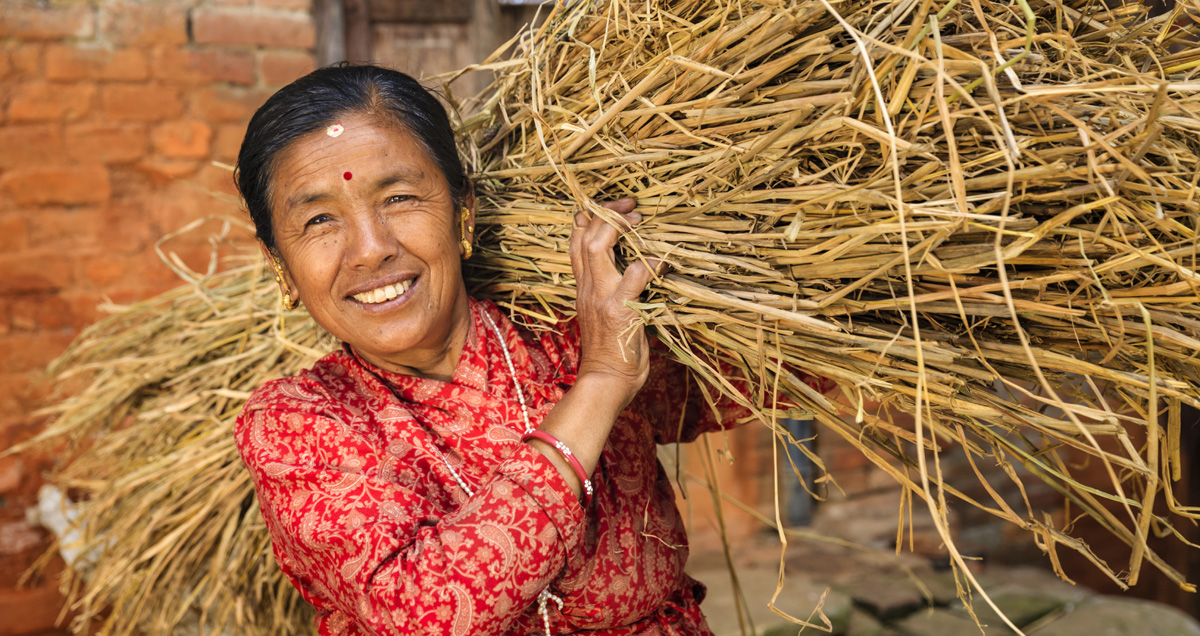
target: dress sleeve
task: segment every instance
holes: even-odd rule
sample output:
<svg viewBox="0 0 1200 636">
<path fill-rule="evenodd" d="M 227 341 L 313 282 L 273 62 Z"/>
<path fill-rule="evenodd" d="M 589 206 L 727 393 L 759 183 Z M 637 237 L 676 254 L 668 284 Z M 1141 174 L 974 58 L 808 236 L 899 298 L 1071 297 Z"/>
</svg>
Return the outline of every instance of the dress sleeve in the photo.
<svg viewBox="0 0 1200 636">
<path fill-rule="evenodd" d="M 335 415 L 274 408 L 246 410 L 239 419 L 237 437 L 239 451 L 252 476 L 279 566 L 316 610 L 321 634 L 500 634 L 526 609 L 559 571 L 582 535 L 582 508 L 557 470 L 538 452 L 522 443 L 469 498 L 459 490 L 443 489 L 435 484 L 426 493 L 419 483 L 435 466 L 390 467 L 387 453 L 369 444 Z M 447 503 L 434 498 L 453 497 L 450 514 L 443 514 Z"/>
</svg>

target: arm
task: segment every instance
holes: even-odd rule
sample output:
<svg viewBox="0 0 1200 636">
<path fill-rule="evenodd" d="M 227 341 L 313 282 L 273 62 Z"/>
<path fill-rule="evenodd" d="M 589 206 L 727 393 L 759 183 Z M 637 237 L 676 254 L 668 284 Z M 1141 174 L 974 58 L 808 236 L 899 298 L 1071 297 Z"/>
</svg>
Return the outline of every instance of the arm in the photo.
<svg viewBox="0 0 1200 636">
<path fill-rule="evenodd" d="M 498 466 L 492 478 L 465 501 L 459 491 L 445 492 L 430 474 L 445 468 L 418 456 L 403 466 L 357 436 L 337 417 L 326 413 L 263 409 L 244 412 L 236 432 L 239 449 L 254 481 L 279 565 L 304 596 L 320 610 L 318 624 L 322 633 L 344 633 L 354 625 L 371 634 L 501 634 L 560 570 L 567 552 L 579 541 L 583 515 L 566 483 L 540 453 L 518 444 L 512 456 Z M 448 495 L 457 507 L 442 517 Z"/>
<path fill-rule="evenodd" d="M 539 427 L 565 443 L 584 466 L 585 472 L 591 474 L 618 413 L 636 396 L 668 407 L 666 418 L 654 418 L 665 426 L 656 432 L 658 443 L 693 440 L 702 433 L 730 427 L 750 414 L 748 409 L 710 389 L 716 409 L 709 405 L 695 376 L 681 364 L 650 348 L 640 318 L 624 303 L 637 299 L 654 275 L 642 262 L 631 264 L 622 275 L 616 268 L 613 249 L 619 236 L 617 227 L 585 211 L 576 215 L 571 244 L 572 269 L 577 281 L 577 320 L 581 343 L 581 358 L 577 382 Z M 531 442 L 553 462 L 577 494 L 582 487 L 568 463 L 546 444 Z M 604 206 L 619 214 L 630 228 L 640 219 L 631 200 L 625 199 Z M 798 371 L 800 378 L 819 391 L 828 391 L 832 383 Z M 739 378 L 730 366 L 717 359 L 724 377 Z M 748 396 L 748 382 L 734 379 L 734 386 Z M 656 379 L 647 384 L 648 376 Z"/>
<path fill-rule="evenodd" d="M 619 413 L 627 406 L 646 381 L 649 371 L 649 346 L 640 317 L 626 306 L 626 302 L 636 300 L 655 274 L 641 262 L 633 263 L 622 273 L 617 270 L 613 249 L 621 232 L 602 218 L 585 210 L 575 216 L 571 242 L 571 260 L 577 288 L 576 310 L 581 352 L 576 383 L 547 415 L 539 429 L 552 435 L 569 447 L 589 475 L 594 471 L 602 450 Z M 578 497 L 582 491 L 582 484 L 566 460 L 547 444 L 534 440 L 529 443 L 555 465 Z M 603 205 L 617 214 L 619 222 L 631 228 L 640 220 L 632 199 L 623 199 Z"/>
</svg>

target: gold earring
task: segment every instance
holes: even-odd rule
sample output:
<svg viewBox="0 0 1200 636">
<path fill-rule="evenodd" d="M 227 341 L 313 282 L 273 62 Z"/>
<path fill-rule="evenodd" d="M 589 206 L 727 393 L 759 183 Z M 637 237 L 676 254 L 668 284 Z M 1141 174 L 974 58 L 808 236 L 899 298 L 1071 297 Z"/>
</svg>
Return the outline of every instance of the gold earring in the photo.
<svg viewBox="0 0 1200 636">
<path fill-rule="evenodd" d="M 275 279 L 279 287 L 281 295 L 281 302 L 284 308 L 288 310 L 293 310 L 297 308 L 299 304 L 299 299 L 293 299 L 283 277 L 282 265 L 276 258 L 270 258 L 275 274 Z"/>
<path fill-rule="evenodd" d="M 473 246 L 469 236 L 474 231 L 474 227 L 473 223 L 469 223 L 470 210 L 467 206 L 462 206 L 460 216 L 460 227 L 462 238 L 460 244 L 460 250 L 463 260 L 469 260 L 473 253 Z"/>
</svg>

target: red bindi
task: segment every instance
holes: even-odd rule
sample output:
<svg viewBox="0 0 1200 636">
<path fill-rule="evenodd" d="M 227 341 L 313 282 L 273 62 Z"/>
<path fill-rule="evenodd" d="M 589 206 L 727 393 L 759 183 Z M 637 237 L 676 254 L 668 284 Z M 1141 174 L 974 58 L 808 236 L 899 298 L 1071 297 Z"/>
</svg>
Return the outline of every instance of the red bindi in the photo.
<svg viewBox="0 0 1200 636">
<path fill-rule="evenodd" d="M 352 175 L 353 176 L 351 172 L 348 171 L 343 174 L 343 178 L 348 181 L 352 179 Z"/>
</svg>

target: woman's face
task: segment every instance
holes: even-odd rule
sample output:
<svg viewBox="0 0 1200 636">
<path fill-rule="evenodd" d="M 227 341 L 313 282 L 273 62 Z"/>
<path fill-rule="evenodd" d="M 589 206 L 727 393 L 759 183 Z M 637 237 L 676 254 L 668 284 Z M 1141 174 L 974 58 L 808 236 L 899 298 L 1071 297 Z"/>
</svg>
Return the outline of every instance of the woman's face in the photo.
<svg viewBox="0 0 1200 636">
<path fill-rule="evenodd" d="M 427 376 L 443 376 L 447 362 L 451 374 L 469 325 L 469 308 L 460 268 L 460 214 L 455 208 L 446 179 L 418 140 L 407 132 L 364 115 L 351 115 L 340 120 L 340 131 L 334 127 L 301 137 L 280 155 L 272 181 L 272 219 L 278 252 L 284 265 L 285 281 L 317 322 L 372 363 L 389 370 Z"/>
</svg>

